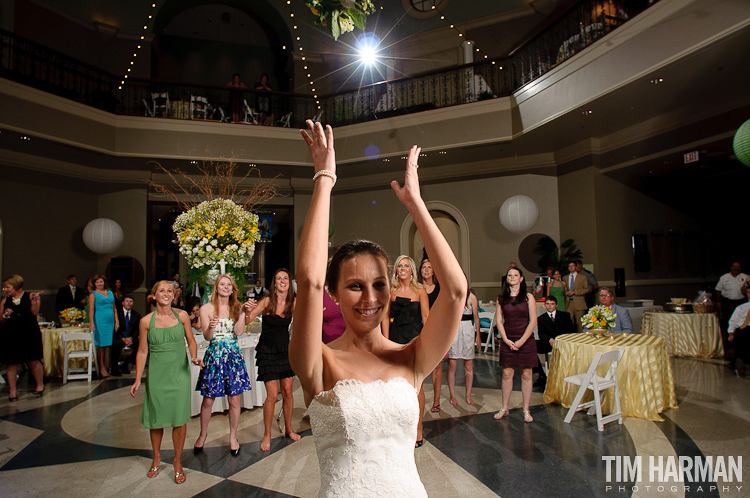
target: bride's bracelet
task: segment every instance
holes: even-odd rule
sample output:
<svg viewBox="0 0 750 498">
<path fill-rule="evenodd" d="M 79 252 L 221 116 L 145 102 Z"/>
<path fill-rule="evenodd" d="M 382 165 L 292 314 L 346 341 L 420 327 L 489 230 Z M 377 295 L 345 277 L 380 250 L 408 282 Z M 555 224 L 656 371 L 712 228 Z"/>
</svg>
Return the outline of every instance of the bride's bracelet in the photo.
<svg viewBox="0 0 750 498">
<path fill-rule="evenodd" d="M 334 187 L 337 180 L 337 176 L 333 171 L 327 170 L 323 169 L 325 170 L 321 170 L 317 171 L 313 177 L 313 179 L 314 183 L 320 176 L 326 176 L 332 179 L 333 181 L 333 185 Z"/>
</svg>

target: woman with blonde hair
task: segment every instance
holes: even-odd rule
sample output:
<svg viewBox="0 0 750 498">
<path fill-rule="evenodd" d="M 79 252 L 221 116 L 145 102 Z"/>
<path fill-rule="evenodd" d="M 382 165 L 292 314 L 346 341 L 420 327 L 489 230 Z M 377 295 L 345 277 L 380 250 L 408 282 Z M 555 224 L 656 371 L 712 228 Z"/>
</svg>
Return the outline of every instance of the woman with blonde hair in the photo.
<svg viewBox="0 0 750 498">
<path fill-rule="evenodd" d="M 6 365 L 6 376 L 9 388 L 9 401 L 14 402 L 18 401 L 17 388 L 17 373 L 19 364 L 28 363 L 32 375 L 36 384 L 35 395 L 40 396 L 44 393 L 43 368 L 41 362 L 43 355 L 43 348 L 41 331 L 36 317 L 40 308 L 40 296 L 41 292 L 27 293 L 23 290 L 24 280 L 20 275 L 12 275 L 2 280 L 2 290 L 7 295 L 0 300 L 0 327 L 3 346 L 0 350 L 0 362 Z"/>
<path fill-rule="evenodd" d="M 188 314 L 182 310 L 173 309 L 171 305 L 174 297 L 174 290 L 171 282 L 163 280 L 154 284 L 148 301 L 157 308 L 142 318 L 139 324 L 139 346 L 136 357 L 136 373 L 134 382 L 129 391 L 134 398 L 139 388 L 147 359 L 150 354 L 149 373 L 146 379 L 144 402 L 140 422 L 143 427 L 149 430 L 154 456 L 147 477 L 152 478 L 158 476 L 160 461 L 160 447 L 165 427 L 172 427 L 172 437 L 174 448 L 174 479 L 176 484 L 182 484 L 185 480 L 184 470 L 181 463 L 181 457 L 186 435 L 186 424 L 191 416 L 190 393 L 190 374 L 188 360 L 184 350 L 186 340 L 192 364 L 203 367 L 203 362 L 197 356 L 197 346 L 191 330 Z"/>
<path fill-rule="evenodd" d="M 280 382 L 285 426 L 285 435 L 293 441 L 298 441 L 301 437 L 292 430 L 293 395 L 292 390 L 294 374 L 289 362 L 289 330 L 296 303 L 295 293 L 291 284 L 289 271 L 285 269 L 279 269 L 274 274 L 269 295 L 262 298 L 254 309 L 248 313 L 246 320 L 250 322 L 262 313 L 262 327 L 259 341 L 256 347 L 256 362 L 258 369 L 258 380 L 264 382 L 267 394 L 263 407 L 264 433 L 261 445 L 261 451 L 270 451 L 271 436 L 275 405 L 278 398 Z"/>
<path fill-rule="evenodd" d="M 203 449 L 214 402 L 216 397 L 228 396 L 229 404 L 229 431 L 230 452 L 232 456 L 237 456 L 241 448 L 237 438 L 237 432 L 241 408 L 239 396 L 244 392 L 251 389 L 251 381 L 248 375 L 245 362 L 236 339 L 243 334 L 246 322 L 246 314 L 251 308 L 249 302 L 241 304 L 238 299 L 238 287 L 230 275 L 225 274 L 218 277 L 215 283 L 210 301 L 200 308 L 200 321 L 203 325 L 203 337 L 210 342 L 203 360 L 205 367 L 201 369 L 196 388 L 203 397 L 200 416 L 201 428 L 200 434 L 194 445 L 194 453 L 200 453 Z"/>
<path fill-rule="evenodd" d="M 326 274 L 326 263 L 331 191 L 337 178 L 332 128 L 307 120 L 310 133 L 302 132 L 313 158 L 315 174 L 312 198 L 300 241 L 297 276 L 299 295 L 290 347 L 290 359 L 304 392 L 321 470 L 320 497 L 359 496 L 408 496 L 412 498 L 427 496 L 416 467 L 413 450 L 419 415 L 417 394 L 422 383 L 447 352 L 457 331 L 465 298 L 467 283 L 452 251 L 437 227 L 420 195 L 417 168 L 420 149 L 416 145 L 409 151 L 403 188 L 395 180 L 390 186 L 414 220 L 441 281 L 441 291 L 419 336 L 404 346 L 382 336 L 380 324 L 386 319 L 391 296 L 388 274 L 388 256 L 377 243 L 361 240 L 348 242 L 337 250 Z M 323 288 L 326 284 L 339 304 L 346 323 L 344 335 L 327 345 L 322 343 Z"/>
</svg>

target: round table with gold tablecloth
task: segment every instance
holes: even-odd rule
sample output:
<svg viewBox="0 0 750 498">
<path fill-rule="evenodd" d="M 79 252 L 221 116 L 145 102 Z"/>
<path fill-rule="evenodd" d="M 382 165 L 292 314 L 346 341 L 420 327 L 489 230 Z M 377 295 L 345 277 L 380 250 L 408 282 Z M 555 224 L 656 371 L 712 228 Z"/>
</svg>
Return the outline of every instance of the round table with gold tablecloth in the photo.
<svg viewBox="0 0 750 498">
<path fill-rule="evenodd" d="M 583 333 L 561 335 L 556 338 L 550 360 L 549 373 L 544 396 L 544 403 L 561 403 L 564 407 L 569 408 L 580 386 L 563 381 L 565 377 L 585 373 L 588 369 L 597 352 L 604 352 L 624 347 L 625 351 L 617 369 L 617 379 L 619 387 L 622 415 L 656 421 L 664 421 L 659 415 L 665 409 L 678 407 L 670 358 L 664 340 L 658 337 L 635 334 L 617 334 L 609 336 L 599 337 Z M 615 412 L 613 394 L 614 390 L 610 389 L 604 392 L 602 400 L 602 410 L 606 414 Z M 593 400 L 592 391 L 588 391 L 583 401 Z M 604 365 L 598 374 L 603 376 L 608 365 Z"/>
<path fill-rule="evenodd" d="M 64 352 L 63 347 L 62 334 L 66 333 L 83 332 L 90 332 L 88 324 L 84 327 L 77 326 L 58 328 L 42 328 L 43 353 L 44 365 L 44 376 L 49 377 L 62 378 L 63 372 L 63 362 Z M 86 368 L 86 359 L 80 358 L 70 360 L 70 367 L 75 368 Z M 86 341 L 72 341 L 73 347 L 78 350 L 82 350 L 87 348 Z"/>
<path fill-rule="evenodd" d="M 724 357 L 724 351 L 718 317 L 713 313 L 688 313 L 684 314 L 668 312 L 645 312 L 640 331 L 645 335 L 649 335 L 664 338 L 669 354 L 676 356 L 695 357 L 703 358 Z"/>
</svg>

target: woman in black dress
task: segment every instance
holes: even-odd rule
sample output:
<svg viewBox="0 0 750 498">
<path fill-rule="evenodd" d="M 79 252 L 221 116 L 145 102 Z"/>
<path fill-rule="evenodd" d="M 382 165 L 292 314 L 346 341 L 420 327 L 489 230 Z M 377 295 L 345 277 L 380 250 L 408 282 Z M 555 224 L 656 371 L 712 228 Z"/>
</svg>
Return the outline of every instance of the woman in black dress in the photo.
<svg viewBox="0 0 750 498">
<path fill-rule="evenodd" d="M 425 258 L 420 264 L 418 275 L 418 282 L 423 285 L 428 298 L 428 307 L 431 309 L 440 291 L 440 286 L 429 259 Z M 434 369 L 432 373 L 433 395 L 433 405 L 430 412 L 436 413 L 440 412 L 440 397 L 443 378 L 443 362 L 441 361 Z"/>
<path fill-rule="evenodd" d="M 417 337 L 420 333 L 429 313 L 429 302 L 427 294 L 423 286 L 418 283 L 415 270 L 416 266 L 412 258 L 402 255 L 396 259 L 391 279 L 391 299 L 388 319 L 383 321 L 382 328 L 384 336 L 394 342 L 401 344 L 407 344 Z M 422 421 L 425 403 L 425 396 L 421 385 L 418 396 L 420 410 L 420 414 L 417 431 L 416 447 L 421 447 L 423 443 L 422 430 Z"/>
<path fill-rule="evenodd" d="M 294 373 L 289 363 L 288 350 L 290 338 L 289 329 L 296 301 L 288 270 L 280 269 L 275 272 L 269 294 L 261 299 L 246 316 L 246 324 L 251 322 L 262 312 L 262 328 L 260 338 L 256 348 L 256 362 L 258 369 L 258 380 L 264 382 L 267 394 L 263 407 L 264 423 L 264 434 L 261 444 L 261 451 L 270 451 L 271 432 L 275 405 L 278 398 L 279 382 L 281 385 L 282 403 L 285 425 L 285 434 L 293 441 L 298 441 L 301 437 L 292 430 L 291 421 L 293 409 L 293 393 L 292 389 Z"/>
<path fill-rule="evenodd" d="M 537 318 L 535 300 L 532 294 L 527 292 L 526 284 L 521 270 L 517 268 L 512 268 L 508 270 L 502 292 L 497 298 L 496 311 L 496 323 L 501 336 L 499 362 L 502 367 L 502 408 L 494 415 L 494 419 L 501 419 L 507 414 L 511 393 L 513 389 L 514 368 L 520 368 L 522 376 L 522 393 L 524 421 L 528 423 L 533 421 L 529 408 L 533 384 L 532 375 L 532 369 L 537 366 L 538 362 L 536 343 L 533 336 L 533 331 L 537 323 Z"/>
<path fill-rule="evenodd" d="M 40 292 L 27 294 L 23 289 L 24 281 L 20 275 L 12 275 L 2 281 L 2 289 L 6 296 L 0 302 L 0 327 L 3 346 L 0 350 L 0 362 L 7 365 L 6 375 L 9 387 L 9 401 L 14 402 L 18 400 L 17 389 L 17 378 L 18 364 L 28 363 L 32 375 L 36 384 L 35 395 L 42 396 L 44 389 L 42 360 L 43 356 L 42 336 L 36 317 L 40 307 Z"/>
</svg>

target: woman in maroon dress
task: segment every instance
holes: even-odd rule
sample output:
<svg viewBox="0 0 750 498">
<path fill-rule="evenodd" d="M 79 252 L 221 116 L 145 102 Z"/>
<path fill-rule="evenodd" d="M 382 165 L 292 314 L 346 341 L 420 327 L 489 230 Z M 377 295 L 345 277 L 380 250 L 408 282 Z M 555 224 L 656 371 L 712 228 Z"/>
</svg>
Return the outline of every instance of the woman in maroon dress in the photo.
<svg viewBox="0 0 750 498">
<path fill-rule="evenodd" d="M 512 268 L 507 271 L 506 280 L 501 293 L 497 298 L 496 313 L 496 323 L 501 336 L 499 363 L 502 367 L 502 408 L 494 415 L 494 419 L 502 419 L 508 412 L 508 407 L 513 386 L 514 368 L 520 368 L 522 377 L 522 393 L 524 421 L 528 423 L 533 421 L 529 408 L 533 384 L 532 377 L 532 368 L 538 365 L 536 345 L 533 335 L 533 331 L 537 323 L 535 299 L 532 294 L 528 293 L 525 281 L 520 269 Z"/>
</svg>

